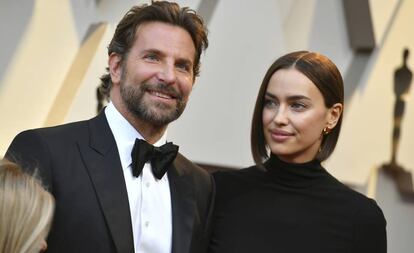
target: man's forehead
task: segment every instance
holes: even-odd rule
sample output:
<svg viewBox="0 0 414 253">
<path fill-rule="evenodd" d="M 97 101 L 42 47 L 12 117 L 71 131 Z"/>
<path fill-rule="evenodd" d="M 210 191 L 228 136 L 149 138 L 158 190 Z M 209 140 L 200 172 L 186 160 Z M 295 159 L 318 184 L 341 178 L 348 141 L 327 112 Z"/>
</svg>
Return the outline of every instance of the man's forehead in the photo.
<svg viewBox="0 0 414 253">
<path fill-rule="evenodd" d="M 146 22 L 137 27 L 133 48 L 135 45 L 145 50 L 152 51 L 167 52 L 176 54 L 180 57 L 190 58 L 191 62 L 194 62 L 196 52 L 194 43 L 190 34 L 190 33 L 183 28 L 182 27 L 166 23 L 155 21 L 150 22 Z"/>
</svg>

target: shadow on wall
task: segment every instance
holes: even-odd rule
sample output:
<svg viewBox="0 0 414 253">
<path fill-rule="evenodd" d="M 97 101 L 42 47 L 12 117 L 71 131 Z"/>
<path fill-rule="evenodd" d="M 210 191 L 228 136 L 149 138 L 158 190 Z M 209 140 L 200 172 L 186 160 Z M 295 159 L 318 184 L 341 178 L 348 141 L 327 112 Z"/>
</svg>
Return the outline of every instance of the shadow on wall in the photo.
<svg viewBox="0 0 414 253">
<path fill-rule="evenodd" d="M 406 104 L 406 98 L 409 93 L 412 81 L 412 77 L 413 75 L 407 64 L 410 50 L 406 48 L 403 50 L 402 59 L 402 65 L 395 70 L 394 77 L 393 89 L 395 97 L 393 121 L 392 143 L 391 150 L 391 159 L 389 163 L 383 165 L 382 167 L 395 181 L 400 192 L 406 201 L 414 202 L 414 192 L 411 173 L 401 166 L 397 161 L 401 132 L 401 126 L 403 121 Z"/>
<path fill-rule="evenodd" d="M 358 52 L 354 52 L 354 55 L 347 71 L 344 77 L 344 95 L 345 103 L 348 103 L 350 99 L 359 86 L 365 86 L 361 82 L 363 76 L 365 72 L 368 68 L 369 61 L 372 54 L 371 51 L 364 51 Z"/>
<path fill-rule="evenodd" d="M 202 0 L 197 8 L 197 12 L 202 16 L 204 20 L 206 25 L 208 26 L 216 8 L 218 4 L 218 0 Z"/>
<path fill-rule="evenodd" d="M 0 88 L 1 90 L 2 81 L 4 78 L 4 76 L 12 62 L 14 57 L 15 52 L 20 44 L 27 28 L 30 24 L 34 10 L 35 1 L 24 1 L 6 0 L 2 0 L 1 3 L 0 14 L 3 22 L 0 22 L 0 34 L 2 34 L 1 41 L 2 45 L 0 48 Z"/>
<path fill-rule="evenodd" d="M 97 20 L 97 8 L 101 1 L 102 0 L 85 0 L 81 1 L 77 0 L 69 0 L 71 8 L 71 13 L 73 17 L 73 21 L 75 25 L 78 38 L 83 38 L 81 44 L 83 44 L 85 39 L 88 37 L 88 33 L 90 29 L 88 25 L 84 25 L 86 24 L 90 25 L 94 23 L 102 22 L 108 20 Z"/>
</svg>

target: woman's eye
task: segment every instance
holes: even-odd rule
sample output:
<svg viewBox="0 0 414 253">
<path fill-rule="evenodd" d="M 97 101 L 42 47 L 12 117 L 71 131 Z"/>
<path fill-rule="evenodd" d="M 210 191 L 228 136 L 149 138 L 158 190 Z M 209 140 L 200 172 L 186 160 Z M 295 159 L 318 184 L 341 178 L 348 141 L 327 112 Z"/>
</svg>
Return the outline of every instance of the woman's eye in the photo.
<svg viewBox="0 0 414 253">
<path fill-rule="evenodd" d="M 295 110 L 301 110 L 306 109 L 307 106 L 305 104 L 301 103 L 293 103 L 292 105 L 291 103 L 291 108 L 293 108 Z"/>
<path fill-rule="evenodd" d="M 273 108 L 277 106 L 276 102 L 272 100 L 268 99 L 265 99 L 264 104 L 265 107 L 268 108 Z"/>
</svg>

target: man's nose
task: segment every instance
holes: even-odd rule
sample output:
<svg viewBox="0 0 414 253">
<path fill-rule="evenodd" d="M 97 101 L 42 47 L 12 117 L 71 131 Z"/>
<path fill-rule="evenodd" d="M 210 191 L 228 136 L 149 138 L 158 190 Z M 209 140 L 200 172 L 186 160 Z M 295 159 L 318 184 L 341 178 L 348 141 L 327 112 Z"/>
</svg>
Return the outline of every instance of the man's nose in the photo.
<svg viewBox="0 0 414 253">
<path fill-rule="evenodd" d="M 164 64 L 164 65 L 161 69 L 158 76 L 159 80 L 167 84 L 171 84 L 175 83 L 176 79 L 176 74 L 174 66 L 170 64 Z"/>
</svg>

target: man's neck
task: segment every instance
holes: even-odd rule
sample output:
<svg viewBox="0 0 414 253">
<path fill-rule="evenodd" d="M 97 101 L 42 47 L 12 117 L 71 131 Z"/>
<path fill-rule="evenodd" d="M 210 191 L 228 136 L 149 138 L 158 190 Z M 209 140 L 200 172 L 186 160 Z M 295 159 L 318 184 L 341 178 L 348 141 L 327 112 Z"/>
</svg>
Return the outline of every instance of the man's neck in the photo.
<svg viewBox="0 0 414 253">
<path fill-rule="evenodd" d="M 118 111 L 135 129 L 137 131 L 141 134 L 148 143 L 153 144 L 157 142 L 163 135 L 167 129 L 167 125 L 163 126 L 155 126 L 152 124 L 148 122 L 142 120 L 138 118 L 132 113 L 121 103 L 114 103 L 113 101 L 113 104 Z"/>
<path fill-rule="evenodd" d="M 126 117 L 123 115 L 128 121 L 144 138 L 148 143 L 153 144 L 157 142 L 164 134 L 167 128 L 167 126 L 160 127 L 154 126 L 155 125 L 149 123 L 133 117 L 130 119 Z"/>
</svg>

